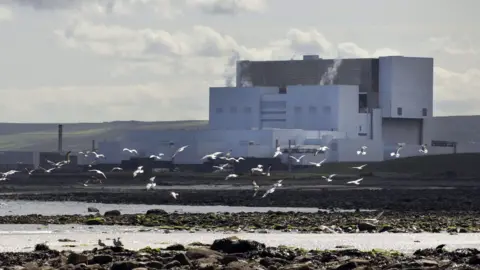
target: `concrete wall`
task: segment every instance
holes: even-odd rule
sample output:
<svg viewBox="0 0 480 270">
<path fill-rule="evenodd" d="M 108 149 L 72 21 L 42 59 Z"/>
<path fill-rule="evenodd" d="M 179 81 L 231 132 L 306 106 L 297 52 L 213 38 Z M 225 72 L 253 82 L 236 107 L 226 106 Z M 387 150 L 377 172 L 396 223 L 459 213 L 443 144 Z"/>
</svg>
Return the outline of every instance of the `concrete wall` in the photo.
<svg viewBox="0 0 480 270">
<path fill-rule="evenodd" d="M 242 88 L 228 87 L 210 87 L 209 102 L 209 121 L 210 129 L 256 129 L 260 128 L 260 104 L 261 96 L 265 94 L 271 94 L 278 93 L 278 88 L 274 87 L 246 87 Z"/>
<path fill-rule="evenodd" d="M 353 139 L 334 139 L 331 144 L 331 149 L 327 155 L 329 161 L 334 162 L 360 162 L 382 161 L 384 157 L 384 146 L 382 140 L 375 140 Z M 361 146 L 367 146 L 367 155 L 357 155 L 356 151 L 359 150 Z"/>
<path fill-rule="evenodd" d="M 380 106 L 383 110 L 383 117 L 396 118 L 424 118 L 432 116 L 433 102 L 433 58 L 419 58 L 396 56 L 391 57 L 380 57 L 379 62 L 379 94 Z M 426 109 L 426 115 L 423 115 L 423 109 Z M 398 110 L 401 110 L 400 115 Z"/>
<path fill-rule="evenodd" d="M 404 143 L 408 144 L 421 145 L 422 143 L 422 119 L 410 119 L 388 118 L 383 119 L 382 127 L 383 139 L 385 143 L 390 144 Z"/>
<path fill-rule="evenodd" d="M 424 142 L 430 144 L 432 140 L 450 141 L 468 143 L 477 142 L 474 144 L 480 144 L 480 116 L 447 116 L 443 117 L 432 117 L 424 120 Z"/>
<path fill-rule="evenodd" d="M 34 152 L 26 151 L 0 151 L 0 164 L 15 164 L 19 163 L 28 164 L 34 164 Z"/>
</svg>

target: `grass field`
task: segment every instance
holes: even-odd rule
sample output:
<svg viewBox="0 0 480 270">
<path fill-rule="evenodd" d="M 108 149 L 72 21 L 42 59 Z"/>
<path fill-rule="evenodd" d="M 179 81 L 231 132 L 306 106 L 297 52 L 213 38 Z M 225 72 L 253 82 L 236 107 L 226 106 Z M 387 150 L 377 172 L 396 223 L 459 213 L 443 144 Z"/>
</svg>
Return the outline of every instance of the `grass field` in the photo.
<svg viewBox="0 0 480 270">
<path fill-rule="evenodd" d="M 73 151 L 79 151 L 90 146 L 92 140 L 112 140 L 119 139 L 126 132 L 136 130 L 168 130 L 191 129 L 201 129 L 207 127 L 208 121 L 183 121 L 161 122 L 146 122 L 128 121 L 126 122 L 85 123 L 80 123 L 64 124 L 63 129 L 64 139 L 63 144 Z M 12 123 L 0 123 L 0 150 L 19 150 L 28 151 L 32 150 L 41 151 L 49 151 L 56 150 L 57 146 L 58 124 L 34 124 Z"/>
</svg>

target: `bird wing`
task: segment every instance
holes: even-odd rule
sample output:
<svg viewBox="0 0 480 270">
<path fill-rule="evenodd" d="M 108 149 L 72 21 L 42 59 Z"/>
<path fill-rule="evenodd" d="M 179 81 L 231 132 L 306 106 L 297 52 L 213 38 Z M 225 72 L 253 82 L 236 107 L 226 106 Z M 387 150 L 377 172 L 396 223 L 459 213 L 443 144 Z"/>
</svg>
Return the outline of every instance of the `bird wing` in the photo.
<svg viewBox="0 0 480 270">
<path fill-rule="evenodd" d="M 299 161 L 296 157 L 292 156 L 289 157 L 295 160 L 298 161 Z"/>
<path fill-rule="evenodd" d="M 68 151 L 65 156 L 65 162 L 66 160 L 69 164 L 70 162 L 70 157 L 71 151 Z"/>
<path fill-rule="evenodd" d="M 301 155 L 298 159 L 300 160 L 305 157 L 305 155 Z"/>
<path fill-rule="evenodd" d="M 316 165 L 318 163 L 313 162 L 309 162 L 309 164 Z"/>
<path fill-rule="evenodd" d="M 321 160 L 319 164 L 323 164 L 326 160 L 327 159 L 323 159 L 322 162 Z"/>
<path fill-rule="evenodd" d="M 328 177 L 331 178 L 333 177 L 336 176 L 336 174 L 332 174 Z"/>
</svg>

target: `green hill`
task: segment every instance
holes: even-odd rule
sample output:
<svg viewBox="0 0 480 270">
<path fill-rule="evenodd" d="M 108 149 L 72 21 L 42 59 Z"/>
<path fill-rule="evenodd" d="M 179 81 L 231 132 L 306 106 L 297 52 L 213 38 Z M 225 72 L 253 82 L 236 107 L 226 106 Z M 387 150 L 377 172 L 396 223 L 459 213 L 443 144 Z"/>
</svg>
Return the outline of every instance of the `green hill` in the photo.
<svg viewBox="0 0 480 270">
<path fill-rule="evenodd" d="M 127 132 L 138 130 L 161 130 L 202 129 L 207 127 L 209 121 L 201 121 L 181 121 L 159 122 L 149 122 L 127 121 L 96 123 L 70 123 L 63 124 L 63 145 L 70 150 L 77 151 L 90 148 L 92 140 L 100 141 L 103 140 L 114 140 L 121 139 L 121 136 Z M 35 124 L 13 123 L 0 123 L 0 150 L 43 151 L 55 151 L 57 148 L 58 128 L 58 124 Z"/>
</svg>

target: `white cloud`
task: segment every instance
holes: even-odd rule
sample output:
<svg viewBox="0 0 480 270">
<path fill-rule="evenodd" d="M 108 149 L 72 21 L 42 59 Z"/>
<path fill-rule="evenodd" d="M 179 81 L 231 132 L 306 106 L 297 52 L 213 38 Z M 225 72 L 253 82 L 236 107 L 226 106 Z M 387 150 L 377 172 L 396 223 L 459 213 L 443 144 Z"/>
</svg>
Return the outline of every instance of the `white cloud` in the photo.
<svg viewBox="0 0 480 270">
<path fill-rule="evenodd" d="M 0 6 L 0 22 L 3 21 L 9 21 L 13 19 L 13 14 L 11 10 L 5 7 Z"/>
<path fill-rule="evenodd" d="M 191 6 L 199 8 L 204 12 L 210 14 L 219 15 L 223 15 L 227 14 L 229 15 L 233 15 L 246 12 L 260 12 L 266 9 L 266 0 L 188 0 L 187 3 Z"/>
<path fill-rule="evenodd" d="M 428 42 L 433 51 L 439 51 L 444 52 L 448 54 L 455 55 L 475 55 L 480 54 L 478 50 L 474 48 L 471 41 L 467 38 L 464 42 L 460 42 L 450 37 L 433 37 L 428 39 Z M 467 46 L 464 45 L 467 44 Z"/>
</svg>

